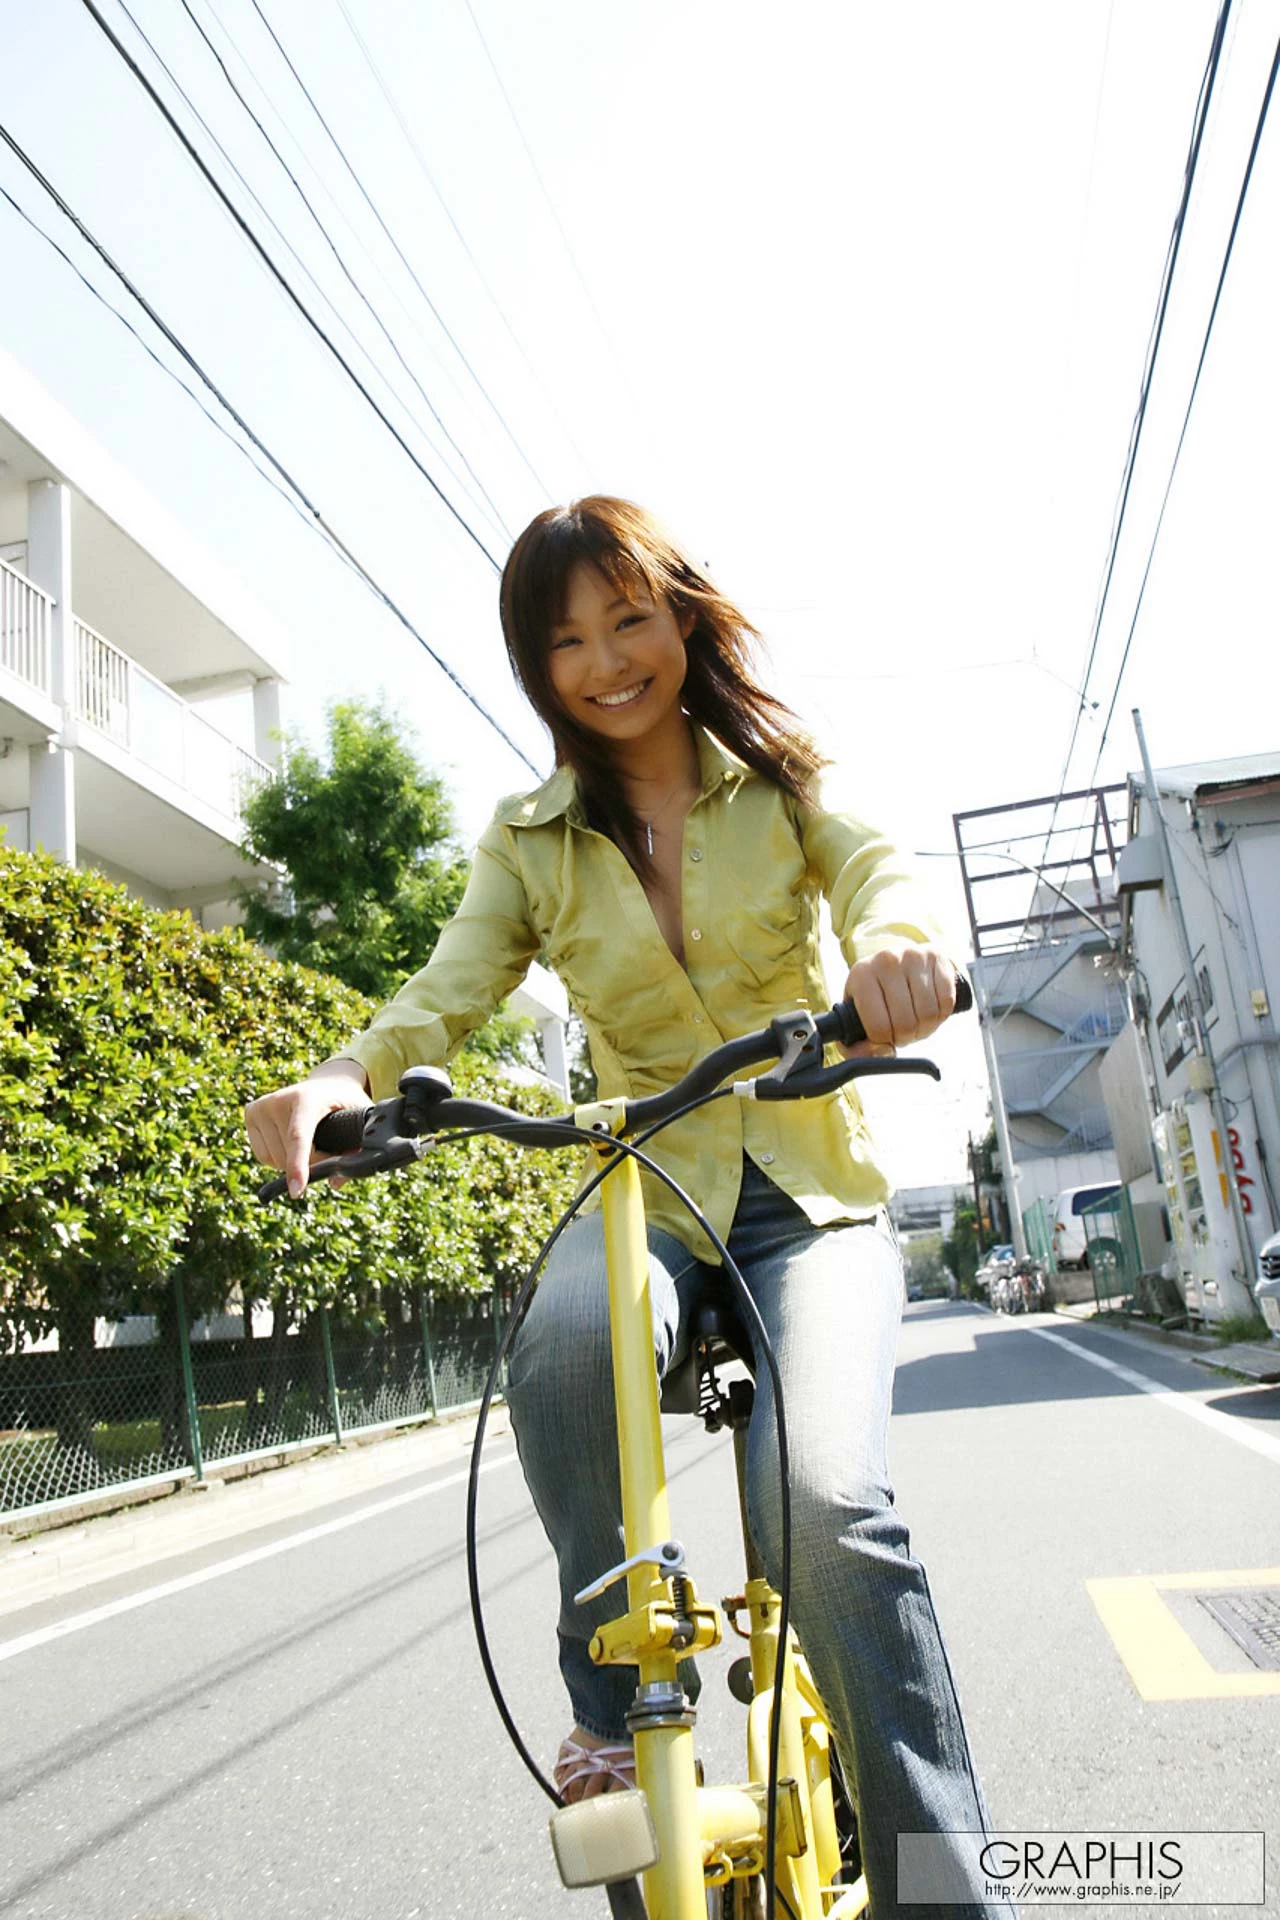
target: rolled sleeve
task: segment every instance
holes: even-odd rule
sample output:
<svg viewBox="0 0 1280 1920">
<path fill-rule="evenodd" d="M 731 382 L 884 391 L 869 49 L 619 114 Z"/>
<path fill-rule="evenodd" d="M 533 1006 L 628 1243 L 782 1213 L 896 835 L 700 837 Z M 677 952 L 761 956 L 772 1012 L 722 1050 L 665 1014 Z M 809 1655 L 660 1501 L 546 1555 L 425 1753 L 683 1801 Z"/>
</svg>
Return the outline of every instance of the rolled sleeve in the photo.
<svg viewBox="0 0 1280 1920">
<path fill-rule="evenodd" d="M 369 1027 L 341 1048 L 341 1058 L 357 1060 L 367 1074 L 375 1101 L 393 1093 L 403 1071 L 414 1065 L 442 1065 L 522 981 L 540 945 L 530 922 L 528 902 L 508 830 L 494 823 L 481 838 L 464 896 L 454 917 L 445 925 L 430 959 L 378 1013 Z"/>
</svg>

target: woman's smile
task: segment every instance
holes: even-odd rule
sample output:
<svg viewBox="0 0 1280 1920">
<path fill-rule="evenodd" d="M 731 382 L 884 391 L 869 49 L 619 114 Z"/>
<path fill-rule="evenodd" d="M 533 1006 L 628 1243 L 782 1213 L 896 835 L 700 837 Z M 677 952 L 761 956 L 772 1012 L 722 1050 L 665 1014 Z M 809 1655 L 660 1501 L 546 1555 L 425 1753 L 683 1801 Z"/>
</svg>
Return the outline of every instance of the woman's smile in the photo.
<svg viewBox="0 0 1280 1920">
<path fill-rule="evenodd" d="M 618 692 L 588 696 L 594 704 L 609 708 L 617 708 L 628 705 L 641 698 L 652 684 L 652 679 L 648 678 Z"/>
</svg>

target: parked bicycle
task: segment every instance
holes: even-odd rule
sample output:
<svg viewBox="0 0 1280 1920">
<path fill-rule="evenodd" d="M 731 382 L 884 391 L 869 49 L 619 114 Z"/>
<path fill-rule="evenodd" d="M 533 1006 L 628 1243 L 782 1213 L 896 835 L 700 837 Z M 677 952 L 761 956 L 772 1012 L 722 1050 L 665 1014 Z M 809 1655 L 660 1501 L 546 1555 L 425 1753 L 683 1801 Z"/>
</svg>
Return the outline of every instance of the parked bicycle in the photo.
<svg viewBox="0 0 1280 1920">
<path fill-rule="evenodd" d="M 732 1258 L 692 1198 L 642 1149 L 660 1129 L 717 1099 L 788 1101 L 825 1096 L 856 1077 L 913 1074 L 941 1077 L 929 1060 L 859 1057 L 827 1065 L 823 1044 L 863 1038 L 856 1010 L 844 1002 L 818 1018 L 801 1009 L 712 1051 L 672 1088 L 644 1099 L 601 1101 L 563 1117 L 531 1118 L 495 1104 L 455 1097 L 445 1072 L 422 1066 L 405 1072 L 394 1098 L 328 1116 L 315 1131 L 316 1146 L 334 1156 L 313 1166 L 312 1177 L 359 1177 L 413 1164 L 443 1135 L 491 1134 L 528 1149 L 590 1145 L 595 1171 L 541 1252 L 517 1299 L 485 1394 L 474 1447 L 468 1513 L 468 1577 L 481 1657 L 501 1717 L 524 1763 L 557 1808 L 550 1822 L 556 1861 L 566 1887 L 607 1886 L 612 1913 L 661 1920 L 771 1920 L 851 1920 L 869 1905 L 854 1816 L 823 1706 L 790 1620 L 790 1539 L 785 1408 L 777 1364 L 758 1310 Z M 597 1186 L 601 1191 L 613 1344 L 616 1435 L 622 1485 L 623 1557 L 577 1595 L 581 1603 L 625 1582 L 625 1611 L 597 1631 L 589 1649 L 594 1662 L 635 1668 L 638 1682 L 628 1723 L 634 1737 L 637 1787 L 564 1804 L 527 1749 L 503 1696 L 484 1628 L 475 1551 L 479 1462 L 489 1404 L 542 1262 L 569 1218 Z M 741 1484 L 752 1381 L 724 1381 L 720 1369 L 733 1356 L 770 1375 L 782 1472 L 783 1558 L 778 1589 L 766 1578 L 743 1515 L 746 1584 L 721 1607 L 749 1650 L 730 1670 L 730 1688 L 747 1708 L 745 1779 L 727 1786 L 703 1785 L 692 1736 L 696 1716 L 680 1681 L 680 1662 L 723 1638 L 722 1611 L 699 1597 L 685 1543 L 672 1539 L 659 1411 L 698 1412 L 710 1430 L 731 1429 Z M 655 1363 L 640 1166 L 662 1180 L 698 1221 L 720 1254 L 724 1283 L 690 1315 L 683 1345 L 660 1388 Z M 262 1187 L 264 1201 L 284 1193 L 283 1178 Z M 777 1064 L 753 1078 L 744 1075 L 769 1060 Z M 963 982 L 957 1007 L 972 1004 Z"/>
</svg>

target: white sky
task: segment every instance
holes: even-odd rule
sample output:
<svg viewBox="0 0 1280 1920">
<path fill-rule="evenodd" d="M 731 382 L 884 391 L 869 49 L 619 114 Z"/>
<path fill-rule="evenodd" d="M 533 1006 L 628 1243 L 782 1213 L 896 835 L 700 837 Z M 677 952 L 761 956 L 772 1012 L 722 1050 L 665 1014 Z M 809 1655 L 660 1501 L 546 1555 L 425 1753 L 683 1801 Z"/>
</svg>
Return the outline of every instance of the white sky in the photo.
<svg viewBox="0 0 1280 1920">
<path fill-rule="evenodd" d="M 513 532 L 550 498 L 602 489 L 636 496 L 668 519 L 768 635 L 773 678 L 838 756 L 848 800 L 919 849 L 951 845 L 950 813 L 1058 788 L 1216 0 L 1073 0 L 1069 4 L 759 4 L 759 0 L 650 0 L 646 6 L 471 0 L 559 219 L 551 214 L 463 0 L 261 0 L 391 230 L 548 491 L 531 477 L 389 247 L 266 37 L 251 0 L 190 1 L 293 163 L 342 251 Z M 377 575 L 542 766 L 546 747 L 507 679 L 492 573 L 267 277 L 78 0 L 5 10 L 0 116 Z M 246 581 L 293 635 L 288 717 L 315 737 L 326 699 L 385 690 L 456 785 L 465 833 L 475 837 L 496 794 L 529 784 L 524 770 L 414 645 L 2 202 L 0 339 Z M 1118 779 L 1136 762 L 1128 708 L 1140 703 L 1158 764 L 1266 750 L 1276 744 L 1280 108 L 1266 132 L 1100 778 Z M 1069 784 L 1089 781 L 1280 22 L 1280 0 L 1236 0 L 1206 138 L 1120 557 Z M 420 418 L 425 412 L 181 9 L 170 0 L 129 0 L 132 10 L 320 283 Z M 985 1082 L 976 1032 L 958 1027 L 930 1048 L 948 1069 L 945 1088 L 875 1090 L 894 1173 L 909 1184 L 961 1176 L 964 1126 L 984 1124 Z M 374 55 L 470 251 L 470 260 L 362 61 L 343 6 Z M 88 254 L 6 151 L 0 182 L 84 262 Z M 192 136 L 316 311 L 324 311 L 198 127 Z M 165 95 L 173 96 L 115 0 L 101 7 Z M 931 876 L 960 933 L 964 916 L 951 862 L 930 861 Z M 444 479 L 443 461 L 390 401 L 425 464 Z M 499 558 L 509 536 L 462 505 Z M 85 268 L 117 303 L 126 299 L 97 264 Z"/>
</svg>

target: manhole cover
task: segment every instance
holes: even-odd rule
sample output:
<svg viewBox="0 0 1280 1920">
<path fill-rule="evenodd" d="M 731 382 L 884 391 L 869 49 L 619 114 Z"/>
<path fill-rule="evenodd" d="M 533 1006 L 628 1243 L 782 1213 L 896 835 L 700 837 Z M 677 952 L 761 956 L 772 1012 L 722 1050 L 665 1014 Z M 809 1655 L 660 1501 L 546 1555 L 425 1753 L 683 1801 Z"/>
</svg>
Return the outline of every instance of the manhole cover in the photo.
<svg viewBox="0 0 1280 1920">
<path fill-rule="evenodd" d="M 1280 1670 L 1280 1588 L 1247 1588 L 1196 1595 L 1201 1604 L 1258 1668 L 1271 1671 Z"/>
</svg>

